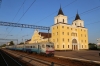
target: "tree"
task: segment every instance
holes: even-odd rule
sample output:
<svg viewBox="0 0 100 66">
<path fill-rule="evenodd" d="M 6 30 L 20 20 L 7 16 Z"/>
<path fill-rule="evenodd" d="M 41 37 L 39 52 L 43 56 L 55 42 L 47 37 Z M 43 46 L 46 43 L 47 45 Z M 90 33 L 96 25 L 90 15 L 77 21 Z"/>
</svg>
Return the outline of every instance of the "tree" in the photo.
<svg viewBox="0 0 100 66">
<path fill-rule="evenodd" d="M 4 44 L 0 46 L 1 47 L 5 47 L 7 45 L 5 44 Z"/>
<path fill-rule="evenodd" d="M 24 44 L 24 42 L 22 42 L 18 45 Z"/>
<path fill-rule="evenodd" d="M 97 50 L 97 45 L 94 43 L 89 43 L 89 49 L 92 50 Z"/>
<path fill-rule="evenodd" d="M 10 45 L 9 43 L 10 46 L 15 44 L 12 42 L 14 41 L 10 41 Z"/>
</svg>

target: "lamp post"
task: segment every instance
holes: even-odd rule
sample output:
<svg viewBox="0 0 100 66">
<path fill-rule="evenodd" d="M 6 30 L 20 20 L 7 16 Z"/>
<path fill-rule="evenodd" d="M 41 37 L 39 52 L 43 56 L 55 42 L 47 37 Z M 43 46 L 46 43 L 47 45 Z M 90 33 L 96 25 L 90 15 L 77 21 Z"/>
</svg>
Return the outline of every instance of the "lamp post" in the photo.
<svg viewBox="0 0 100 66">
<path fill-rule="evenodd" d="M 97 40 L 97 45 L 99 45 L 100 43 L 100 38 L 98 39 Z"/>
<path fill-rule="evenodd" d="M 22 37 L 22 43 L 23 41 L 23 37 L 27 36 L 29 35 L 25 35 L 23 36 Z M 25 42 L 24 41 L 24 43 L 25 43 Z"/>
</svg>

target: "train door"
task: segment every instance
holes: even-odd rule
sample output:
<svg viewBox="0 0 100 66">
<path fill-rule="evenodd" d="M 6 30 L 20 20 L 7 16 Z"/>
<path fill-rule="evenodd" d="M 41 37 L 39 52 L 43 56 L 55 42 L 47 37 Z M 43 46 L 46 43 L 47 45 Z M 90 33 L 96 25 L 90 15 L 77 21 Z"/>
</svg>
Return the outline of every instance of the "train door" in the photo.
<svg viewBox="0 0 100 66">
<path fill-rule="evenodd" d="M 41 51 L 41 45 L 38 45 L 38 53 L 42 52 Z"/>
</svg>

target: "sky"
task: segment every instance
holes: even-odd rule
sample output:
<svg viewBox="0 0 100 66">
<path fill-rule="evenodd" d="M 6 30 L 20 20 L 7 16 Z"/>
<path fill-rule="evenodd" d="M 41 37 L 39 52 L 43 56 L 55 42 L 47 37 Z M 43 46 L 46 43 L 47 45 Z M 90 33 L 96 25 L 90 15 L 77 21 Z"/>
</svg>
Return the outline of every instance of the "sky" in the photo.
<svg viewBox="0 0 100 66">
<path fill-rule="evenodd" d="M 57 16 L 58 11 L 60 7 L 60 5 L 62 9 L 65 16 L 66 15 L 68 18 L 68 24 L 72 24 L 72 23 L 75 18 L 76 13 L 78 12 L 80 16 L 80 17 L 84 22 L 85 26 L 88 30 L 88 35 L 89 43 L 97 43 L 97 39 L 100 38 L 100 0 L 2 0 L 2 2 L 0 2 L 0 21 L 6 22 L 10 22 L 17 23 L 33 25 L 42 26 L 51 27 L 54 23 L 54 17 Z M 26 28 L 14 27 L 4 26 L 0 26 L 0 38 L 7 39 L 18 39 L 18 43 L 23 42 L 21 41 L 25 41 L 25 39 L 31 39 L 32 36 L 34 32 L 34 29 Z M 0 40 L 0 44 L 1 44 L 9 41 L 6 40 Z M 38 31 L 47 32 L 47 30 L 46 30 L 40 30 Z"/>
</svg>

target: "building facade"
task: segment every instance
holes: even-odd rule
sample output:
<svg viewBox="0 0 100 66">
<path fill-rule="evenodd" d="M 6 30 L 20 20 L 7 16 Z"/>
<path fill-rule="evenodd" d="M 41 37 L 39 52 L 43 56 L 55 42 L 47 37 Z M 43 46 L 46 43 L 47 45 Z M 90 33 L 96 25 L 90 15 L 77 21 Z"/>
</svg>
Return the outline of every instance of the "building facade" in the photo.
<svg viewBox="0 0 100 66">
<path fill-rule="evenodd" d="M 60 7 L 58 14 L 54 19 L 54 24 L 51 28 L 52 37 L 52 41 L 53 41 L 55 45 L 55 49 L 58 50 L 75 50 L 88 49 L 88 29 L 84 27 L 84 21 L 80 19 L 80 17 L 78 13 L 76 15 L 75 19 L 70 26 L 68 23 L 68 17 L 64 15 L 64 14 L 61 8 Z"/>
<path fill-rule="evenodd" d="M 84 27 L 84 21 L 80 19 L 80 17 L 78 13 L 77 13 L 75 18 L 71 25 L 68 24 L 68 17 L 64 15 L 64 14 L 61 8 L 60 8 L 58 12 L 58 14 L 54 19 L 54 24 L 55 25 L 51 26 L 51 33 L 49 33 L 49 37 L 48 37 L 48 33 L 40 32 L 37 30 L 36 29 L 32 37 L 31 41 L 29 41 L 30 44 L 33 43 L 48 41 L 48 38 L 49 38 L 50 41 L 54 43 L 55 47 L 55 50 L 77 50 L 88 49 L 88 29 Z"/>
</svg>

